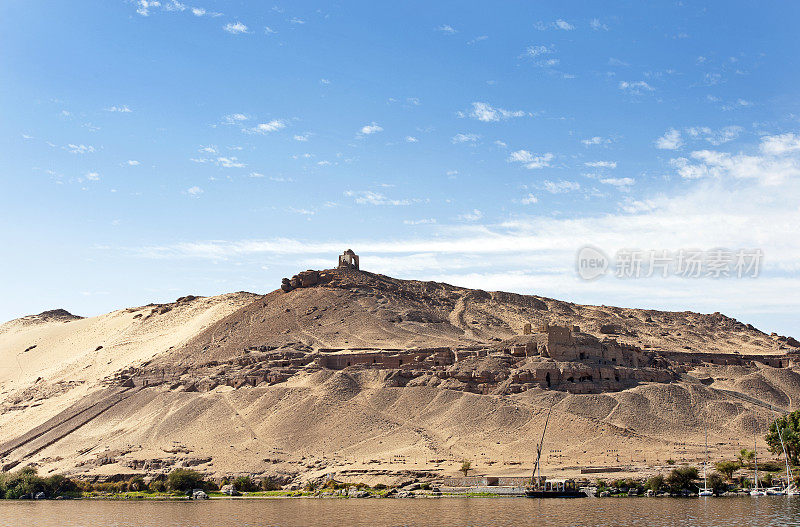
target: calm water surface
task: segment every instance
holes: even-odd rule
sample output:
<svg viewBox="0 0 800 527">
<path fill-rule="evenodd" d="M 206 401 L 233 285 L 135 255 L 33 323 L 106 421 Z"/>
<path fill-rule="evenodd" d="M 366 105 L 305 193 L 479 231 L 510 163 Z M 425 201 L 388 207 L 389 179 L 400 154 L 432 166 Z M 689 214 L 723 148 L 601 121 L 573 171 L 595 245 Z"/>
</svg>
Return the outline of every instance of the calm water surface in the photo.
<svg viewBox="0 0 800 527">
<path fill-rule="evenodd" d="M 516 498 L 467 499 L 457 498 L 435 499 L 291 499 L 269 500 L 215 500 L 200 502 L 45 501 L 38 502 L 0 500 L 0 526 L 74 527 L 152 526 L 156 527 L 329 526 L 515 526 L 534 525 L 538 527 L 565 526 L 738 526 L 800 526 L 800 499 L 780 497 L 741 498 L 673 499 L 666 498 L 547 500 Z"/>
</svg>

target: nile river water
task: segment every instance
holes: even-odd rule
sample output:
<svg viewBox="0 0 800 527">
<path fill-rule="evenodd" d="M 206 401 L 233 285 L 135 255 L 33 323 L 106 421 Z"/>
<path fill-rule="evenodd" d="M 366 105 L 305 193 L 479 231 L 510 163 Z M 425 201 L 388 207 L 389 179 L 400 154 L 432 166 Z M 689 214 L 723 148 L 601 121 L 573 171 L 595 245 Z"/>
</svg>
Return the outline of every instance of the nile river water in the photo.
<svg viewBox="0 0 800 527">
<path fill-rule="evenodd" d="M 120 527 L 124 526 L 183 527 L 302 526 L 526 526 L 548 527 L 563 526 L 634 526 L 638 527 L 671 526 L 800 526 L 800 498 L 770 497 L 738 497 L 732 498 L 691 499 L 655 498 L 560 499 L 537 500 L 521 498 L 368 499 L 295 499 L 217 500 L 194 502 L 109 501 L 82 500 L 74 501 L 18 501 L 0 500 L 0 526 L 74 527 Z"/>
</svg>

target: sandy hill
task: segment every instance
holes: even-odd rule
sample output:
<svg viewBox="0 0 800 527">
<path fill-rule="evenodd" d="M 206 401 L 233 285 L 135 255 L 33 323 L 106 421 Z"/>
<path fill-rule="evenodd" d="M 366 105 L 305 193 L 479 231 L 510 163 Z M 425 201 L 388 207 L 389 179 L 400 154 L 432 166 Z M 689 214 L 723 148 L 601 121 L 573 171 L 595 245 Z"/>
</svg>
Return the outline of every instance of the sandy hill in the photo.
<svg viewBox="0 0 800 527">
<path fill-rule="evenodd" d="M 671 459 L 692 461 L 701 457 L 703 435 L 707 428 L 715 459 L 751 444 L 753 433 L 763 433 L 776 412 L 798 408 L 800 377 L 792 361 L 796 340 L 766 333 L 723 315 L 579 305 L 542 297 L 466 289 L 440 283 L 402 280 L 350 269 L 302 273 L 293 287 L 261 295 L 238 293 L 209 298 L 184 297 L 171 304 L 150 305 L 83 319 L 60 309 L 0 325 L 0 457 L 5 468 L 27 464 L 90 477 L 164 472 L 185 465 L 217 476 L 242 473 L 282 475 L 287 481 L 327 475 L 365 481 L 387 480 L 409 470 L 449 475 L 468 457 L 482 474 L 525 474 L 530 467 L 547 409 L 556 413 L 548 433 L 546 469 L 573 473 L 586 466 L 652 469 Z M 568 327 L 564 351 L 575 350 L 575 357 L 556 355 L 554 338 L 535 330 L 543 326 Z"/>
</svg>

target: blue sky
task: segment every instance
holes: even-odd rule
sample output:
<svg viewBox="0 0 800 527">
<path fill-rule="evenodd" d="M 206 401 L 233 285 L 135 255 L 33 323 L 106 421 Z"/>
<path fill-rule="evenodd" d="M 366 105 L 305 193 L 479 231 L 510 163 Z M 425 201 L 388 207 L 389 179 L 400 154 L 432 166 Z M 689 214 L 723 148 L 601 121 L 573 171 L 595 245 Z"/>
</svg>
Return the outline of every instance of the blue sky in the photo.
<svg viewBox="0 0 800 527">
<path fill-rule="evenodd" d="M 209 295 L 238 290 L 268 292 L 299 269 L 331 267 L 347 246 L 361 254 L 363 268 L 399 277 L 438 280 L 464 286 L 532 293 L 579 302 L 725 313 L 769 331 L 799 334 L 800 137 L 796 22 L 800 8 L 795 2 L 663 2 L 645 7 L 643 3 L 549 2 L 358 2 L 322 3 L 123 1 L 64 3 L 12 0 L 0 3 L 0 211 L 3 289 L 0 320 L 60 306 L 83 316 L 193 294 Z M 625 248 L 652 250 L 759 248 L 764 254 L 762 273 L 753 279 L 615 278 L 584 282 L 575 273 L 575 253 L 588 243 L 610 254 Z"/>
</svg>

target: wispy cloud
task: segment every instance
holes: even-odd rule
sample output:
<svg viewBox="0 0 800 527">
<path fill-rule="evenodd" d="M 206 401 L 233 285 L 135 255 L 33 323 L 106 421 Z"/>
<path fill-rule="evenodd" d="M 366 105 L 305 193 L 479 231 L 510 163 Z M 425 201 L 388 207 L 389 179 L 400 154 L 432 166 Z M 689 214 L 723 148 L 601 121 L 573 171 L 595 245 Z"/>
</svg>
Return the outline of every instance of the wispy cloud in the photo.
<svg viewBox="0 0 800 527">
<path fill-rule="evenodd" d="M 492 106 L 488 103 L 484 102 L 472 102 L 472 108 L 467 115 L 474 119 L 485 122 L 495 122 L 512 118 L 525 116 L 526 112 L 519 110 L 514 111 Z"/>
<path fill-rule="evenodd" d="M 384 194 L 372 191 L 355 191 L 350 190 L 345 191 L 344 195 L 353 199 L 358 204 L 380 205 L 401 206 L 409 205 L 413 202 L 407 199 L 401 200 L 387 198 Z"/>
<path fill-rule="evenodd" d="M 540 21 L 534 24 L 534 28 L 541 31 L 552 29 L 568 31 L 574 30 L 575 26 L 566 21 L 562 19 L 558 19 L 553 22 L 547 23 Z"/>
<path fill-rule="evenodd" d="M 186 193 L 190 195 L 195 197 L 198 196 L 204 192 L 203 189 L 198 186 L 192 186 L 186 190 Z"/>
<path fill-rule="evenodd" d="M 592 162 L 585 162 L 584 165 L 588 167 L 597 168 L 616 168 L 618 163 L 611 161 L 594 161 Z"/>
<path fill-rule="evenodd" d="M 621 81 L 618 86 L 620 90 L 622 90 L 630 94 L 638 95 L 642 94 L 646 92 L 651 92 L 655 89 L 645 81 Z"/>
<path fill-rule="evenodd" d="M 249 120 L 249 118 L 246 114 L 240 113 L 233 113 L 235 114 L 230 114 L 223 116 L 222 121 L 223 124 L 230 125 L 240 124 L 241 122 Z"/>
<path fill-rule="evenodd" d="M 385 130 L 379 125 L 375 122 L 372 122 L 371 124 L 363 126 L 360 130 L 360 134 L 365 135 L 371 135 Z"/>
<path fill-rule="evenodd" d="M 229 33 L 234 34 L 244 34 L 248 33 L 248 27 L 244 24 L 238 21 L 234 23 L 228 23 L 223 26 L 223 30 Z"/>
<path fill-rule="evenodd" d="M 586 146 L 609 144 L 613 141 L 609 138 L 604 138 L 600 136 L 593 136 L 593 137 L 582 139 L 580 142 Z"/>
<path fill-rule="evenodd" d="M 96 151 L 94 147 L 90 145 L 77 144 L 69 144 L 64 148 L 71 153 L 78 154 L 94 153 Z"/>
<path fill-rule="evenodd" d="M 265 134 L 275 132 L 286 128 L 286 121 L 279 119 L 274 119 L 268 122 L 257 124 L 256 126 L 243 129 L 243 131 L 247 133 L 258 134 Z"/>
<path fill-rule="evenodd" d="M 550 153 L 538 154 L 534 154 L 526 150 L 518 150 L 511 153 L 506 161 L 521 163 L 526 169 L 539 169 L 550 166 L 550 162 L 554 159 L 554 154 Z"/>
<path fill-rule="evenodd" d="M 458 31 L 451 26 L 446 24 L 437 27 L 436 30 L 443 33 L 448 34 L 453 34 L 458 33 L 456 32 Z"/>
<path fill-rule="evenodd" d="M 451 141 L 453 144 L 466 143 L 475 143 L 480 137 L 480 135 L 472 133 L 459 133 L 452 137 Z"/>
<path fill-rule="evenodd" d="M 562 180 L 556 182 L 547 180 L 543 183 L 546 191 L 555 194 L 565 193 L 579 190 L 581 187 L 578 182 Z"/>
<path fill-rule="evenodd" d="M 656 148 L 666 150 L 675 150 L 683 146 L 683 142 L 680 130 L 674 129 L 668 129 L 663 136 L 658 138 L 655 142 Z"/>
</svg>

